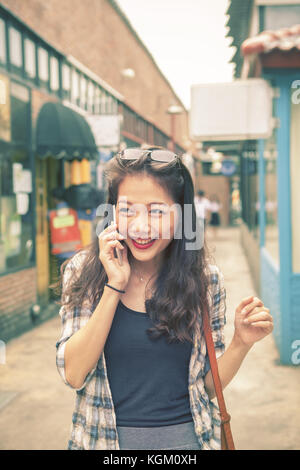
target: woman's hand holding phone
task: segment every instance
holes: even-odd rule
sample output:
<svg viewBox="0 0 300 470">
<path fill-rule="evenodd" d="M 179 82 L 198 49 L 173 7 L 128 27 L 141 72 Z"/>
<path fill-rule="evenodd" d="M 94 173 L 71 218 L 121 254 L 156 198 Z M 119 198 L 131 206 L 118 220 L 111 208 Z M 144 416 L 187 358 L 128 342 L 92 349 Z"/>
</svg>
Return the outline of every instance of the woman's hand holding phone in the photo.
<svg viewBox="0 0 300 470">
<path fill-rule="evenodd" d="M 124 236 L 117 232 L 117 224 L 111 224 L 99 234 L 98 238 L 99 240 L 99 258 L 105 269 L 108 279 L 108 283 L 119 289 L 124 290 L 130 278 L 130 267 L 127 256 L 127 251 L 128 249 L 126 244 L 121 244 L 120 240 L 125 240 Z M 122 265 L 119 264 L 118 258 L 115 257 L 114 250 L 116 248 L 120 249 L 122 254 Z"/>
</svg>

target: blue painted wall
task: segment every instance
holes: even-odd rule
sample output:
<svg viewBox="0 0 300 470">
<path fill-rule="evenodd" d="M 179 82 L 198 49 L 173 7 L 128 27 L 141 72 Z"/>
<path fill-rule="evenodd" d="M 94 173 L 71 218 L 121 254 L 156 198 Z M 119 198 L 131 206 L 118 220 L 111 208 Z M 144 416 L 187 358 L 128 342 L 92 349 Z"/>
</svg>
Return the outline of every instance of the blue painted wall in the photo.
<svg viewBox="0 0 300 470">
<path fill-rule="evenodd" d="M 272 314 L 274 323 L 274 328 L 273 335 L 275 339 L 276 344 L 280 352 L 281 349 L 281 337 L 282 333 L 281 326 L 280 294 L 280 280 L 279 271 L 273 260 L 267 250 L 263 247 L 261 250 L 261 297 L 264 303 L 270 310 Z"/>
<path fill-rule="evenodd" d="M 300 274 L 292 274 L 291 279 L 291 300 L 290 323 L 290 330 L 291 328 L 290 334 L 289 345 L 288 345 L 291 356 L 295 350 L 295 342 L 300 341 Z M 300 351 L 296 356 L 297 364 L 300 360 Z M 298 344 L 298 352 L 299 350 L 299 343 Z"/>
<path fill-rule="evenodd" d="M 276 115 L 279 119 L 280 123 L 277 133 L 277 148 L 278 152 L 277 169 L 279 240 L 279 248 L 280 270 L 277 266 L 264 246 L 265 235 L 264 204 L 263 205 L 265 191 L 264 166 L 261 157 L 260 161 L 260 199 L 261 203 L 260 218 L 261 242 L 261 296 L 263 301 L 270 309 L 274 318 L 274 337 L 279 350 L 281 364 L 296 364 L 293 360 L 293 344 L 296 340 L 300 340 L 300 274 L 292 272 L 291 233 L 291 211 L 290 188 L 290 121 L 291 85 L 294 80 L 299 79 L 300 70 L 273 70 L 264 75 L 264 78 L 273 78 L 280 94 L 276 101 Z M 260 157 L 263 152 L 263 144 L 260 144 Z"/>
</svg>

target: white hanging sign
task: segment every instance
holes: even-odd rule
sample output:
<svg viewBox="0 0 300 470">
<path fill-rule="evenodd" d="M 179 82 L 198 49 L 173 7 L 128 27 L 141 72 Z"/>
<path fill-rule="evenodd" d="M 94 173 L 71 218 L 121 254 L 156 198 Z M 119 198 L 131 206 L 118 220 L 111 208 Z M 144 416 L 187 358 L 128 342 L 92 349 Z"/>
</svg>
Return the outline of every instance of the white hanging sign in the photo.
<svg viewBox="0 0 300 470">
<path fill-rule="evenodd" d="M 120 115 L 87 115 L 85 117 L 91 128 L 92 132 L 94 136 L 95 142 L 98 147 L 114 146 L 118 146 L 120 142 Z"/>
<path fill-rule="evenodd" d="M 235 140 L 241 140 L 267 138 L 271 135 L 273 123 L 272 114 L 272 103 L 273 91 L 267 80 L 259 79 L 236 80 L 228 83 L 201 84 L 192 86 L 191 91 L 190 132 L 190 137 L 194 140 L 206 141 Z"/>
</svg>

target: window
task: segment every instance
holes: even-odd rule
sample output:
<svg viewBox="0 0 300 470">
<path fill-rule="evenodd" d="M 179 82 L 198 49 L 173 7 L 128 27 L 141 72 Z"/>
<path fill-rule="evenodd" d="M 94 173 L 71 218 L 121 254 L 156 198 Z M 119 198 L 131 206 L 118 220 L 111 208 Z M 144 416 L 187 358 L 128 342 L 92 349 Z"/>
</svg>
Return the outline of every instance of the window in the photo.
<svg viewBox="0 0 300 470">
<path fill-rule="evenodd" d="M 108 105 L 107 112 L 110 114 L 117 114 L 117 102 L 115 98 L 111 95 L 108 95 Z M 138 121 L 140 126 L 140 130 L 138 135 L 142 137 L 143 136 L 145 124 L 143 123 L 145 122 L 140 119 Z"/>
<path fill-rule="evenodd" d="M 114 114 L 118 114 L 118 103 L 116 99 L 114 98 L 112 98 L 112 108 L 111 113 Z M 145 140 L 147 140 L 147 125 L 145 122 Z"/>
<path fill-rule="evenodd" d="M 35 78 L 36 76 L 36 50 L 34 42 L 27 38 L 26 38 L 24 42 L 25 63 L 25 71 L 28 77 L 31 78 Z"/>
<path fill-rule="evenodd" d="M 300 197 L 299 187 L 300 163 L 299 154 L 300 148 L 299 137 L 300 115 L 300 106 L 298 102 L 292 99 L 291 100 L 291 113 L 290 146 L 290 160 L 291 194 L 291 215 L 292 237 L 292 269 L 294 273 L 300 273 L 300 221 L 299 217 Z M 293 87 L 290 92 L 294 92 Z"/>
<path fill-rule="evenodd" d="M 0 272 L 4 272 L 12 268 L 23 267 L 34 261 L 32 217 L 33 207 L 32 208 L 31 177 L 30 163 L 28 152 L 24 149 L 15 149 L 11 147 L 11 157 L 0 160 L 0 180 L 1 184 L 0 201 L 1 216 L 0 225 L 0 231 L 3 244 L 0 245 Z"/>
<path fill-rule="evenodd" d="M 12 65 L 18 68 L 22 68 L 22 39 L 21 34 L 19 31 L 12 27 L 10 27 L 9 30 L 10 52 L 10 61 Z"/>
<path fill-rule="evenodd" d="M 93 83 L 94 82 L 89 81 L 88 84 L 88 90 L 87 107 L 89 112 L 92 113 L 93 113 L 94 106 L 94 99 L 95 87 Z"/>
<path fill-rule="evenodd" d="M 106 107 L 106 111 L 108 114 L 112 114 L 112 99 L 111 95 L 107 94 L 106 103 L 107 101 Z M 138 129 L 138 135 L 140 135 L 140 131 Z"/>
<path fill-rule="evenodd" d="M 0 63 L 6 63 L 6 41 L 5 26 L 5 22 L 0 17 Z"/>
<path fill-rule="evenodd" d="M 87 81 L 85 77 L 83 76 L 81 76 L 80 83 L 80 107 L 83 107 L 81 108 L 86 109 L 87 101 Z"/>
<path fill-rule="evenodd" d="M 12 82 L 11 85 L 11 138 L 14 143 L 18 144 L 27 145 L 29 141 L 29 131 L 30 133 L 29 122 L 30 122 L 29 117 L 28 111 L 29 105 L 29 92 L 27 88 L 19 84 Z"/>
<path fill-rule="evenodd" d="M 50 59 L 50 86 L 51 90 L 56 91 L 60 90 L 59 89 L 59 63 L 57 58 L 53 56 Z"/>
<path fill-rule="evenodd" d="M 44 48 L 40 47 L 38 49 L 38 72 L 40 81 L 47 83 L 49 79 L 49 70 L 48 57 L 48 53 Z"/>
<path fill-rule="evenodd" d="M 263 7 L 262 15 L 264 20 L 263 23 L 263 30 L 276 30 L 285 27 L 290 27 L 296 24 L 300 23 L 300 5 L 270 5 Z"/>
<path fill-rule="evenodd" d="M 71 95 L 71 99 L 74 104 L 79 105 L 79 77 L 78 73 L 74 70 L 72 72 L 72 84 Z"/>
<path fill-rule="evenodd" d="M 96 87 L 95 94 L 95 100 L 94 113 L 97 114 L 101 114 L 101 92 L 99 87 Z"/>
<path fill-rule="evenodd" d="M 241 174 L 241 189 L 242 211 L 242 219 L 247 224 L 248 228 L 253 234 L 255 238 L 259 238 L 259 186 L 258 163 L 257 140 L 250 140 L 245 142 L 242 153 L 240 170 Z"/>
<path fill-rule="evenodd" d="M 105 91 L 103 90 L 102 89 L 101 98 L 101 112 L 102 114 L 106 114 L 107 110 L 107 95 Z"/>
<path fill-rule="evenodd" d="M 71 71 L 70 67 L 66 64 L 63 64 L 62 67 L 62 82 L 63 94 L 64 98 L 70 98 L 71 82 Z"/>
<path fill-rule="evenodd" d="M 8 270 L 26 266 L 34 261 L 34 257 L 32 189 L 32 175 L 29 154 L 27 145 L 29 138 L 28 118 L 30 114 L 29 99 L 29 93 L 27 88 L 15 83 L 11 83 L 11 115 L 12 137 L 14 140 L 10 145 L 9 151 L 2 155 L 0 159 L 0 237 L 2 241 L 0 245 L 0 272 L 5 272 Z"/>
</svg>

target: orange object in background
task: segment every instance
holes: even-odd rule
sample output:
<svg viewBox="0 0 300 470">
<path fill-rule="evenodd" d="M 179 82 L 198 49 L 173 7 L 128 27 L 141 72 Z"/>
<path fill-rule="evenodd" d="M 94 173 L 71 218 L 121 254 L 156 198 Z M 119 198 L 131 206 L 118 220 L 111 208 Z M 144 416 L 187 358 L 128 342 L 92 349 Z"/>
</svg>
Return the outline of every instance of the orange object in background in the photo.
<svg viewBox="0 0 300 470">
<path fill-rule="evenodd" d="M 91 182 L 91 178 L 90 163 L 87 159 L 82 159 L 81 164 L 81 183 L 89 183 Z"/>
<path fill-rule="evenodd" d="M 81 172 L 81 162 L 78 160 L 73 160 L 71 164 L 71 182 L 70 180 L 71 185 L 76 185 L 81 184 L 82 181 L 81 180 L 82 177 Z"/>
<path fill-rule="evenodd" d="M 238 206 L 240 201 L 240 194 L 238 189 L 236 189 L 232 191 L 232 197 L 231 195 L 232 201 L 232 205 L 234 206 Z"/>
<path fill-rule="evenodd" d="M 49 214 L 51 242 L 51 254 L 57 254 L 75 251 L 82 248 L 81 233 L 79 227 L 77 212 L 73 209 L 67 207 L 56 210 L 51 210 Z"/>
<path fill-rule="evenodd" d="M 81 238 L 83 247 L 84 247 L 88 245 L 92 242 L 92 222 L 89 220 L 79 219 L 78 221 Z"/>
<path fill-rule="evenodd" d="M 81 160 L 73 160 L 71 163 L 71 173 L 70 184 L 72 185 L 76 185 L 90 183 L 91 179 L 90 162 L 86 159 L 85 158 Z"/>
</svg>

